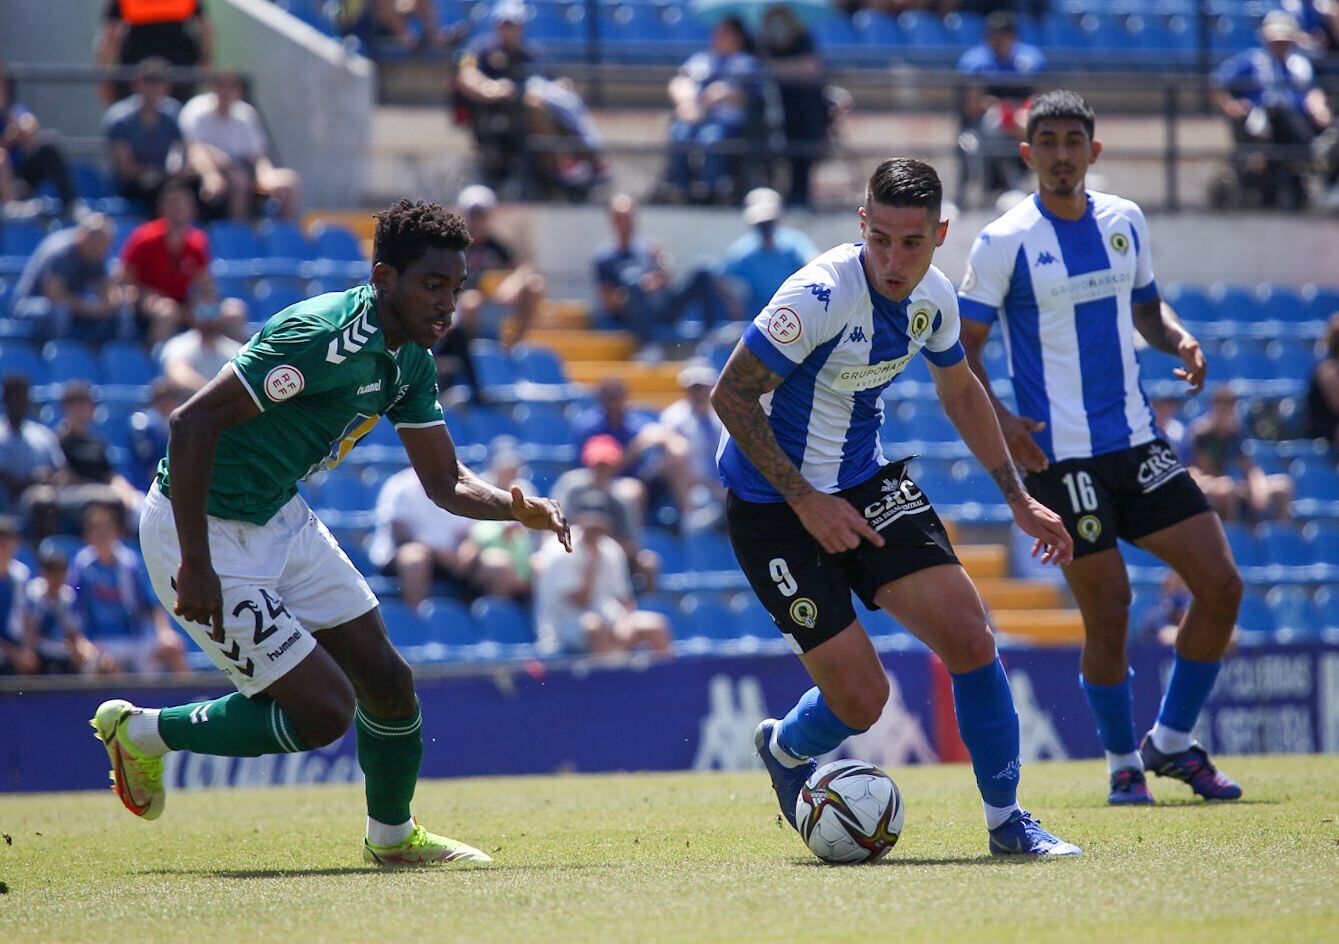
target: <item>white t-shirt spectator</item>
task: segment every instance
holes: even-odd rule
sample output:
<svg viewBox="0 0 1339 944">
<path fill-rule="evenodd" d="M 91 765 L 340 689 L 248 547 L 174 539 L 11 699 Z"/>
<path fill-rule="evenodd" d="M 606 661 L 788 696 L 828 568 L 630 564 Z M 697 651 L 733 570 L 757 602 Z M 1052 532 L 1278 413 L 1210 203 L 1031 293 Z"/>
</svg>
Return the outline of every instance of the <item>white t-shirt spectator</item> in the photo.
<svg viewBox="0 0 1339 944">
<path fill-rule="evenodd" d="M 377 499 L 374 511 L 375 528 L 369 548 L 369 557 L 377 567 L 383 567 L 393 559 L 397 545 L 393 535 L 393 526 L 398 523 L 406 530 L 411 540 L 420 542 L 435 550 L 455 551 L 468 536 L 473 520 L 455 515 L 437 506 L 428 496 L 413 469 L 407 468 L 394 474 L 383 485 Z"/>
<path fill-rule="evenodd" d="M 574 533 L 573 550 L 569 555 L 557 541 L 544 542 L 544 549 L 539 553 L 535 577 L 535 607 L 538 643 L 543 651 L 580 651 L 585 649 L 580 619 L 585 612 L 595 611 L 612 624 L 628 612 L 623 602 L 632 597 L 631 576 L 627 556 L 616 540 L 603 535 L 594 550 Z M 581 587 L 586 573 L 593 565 L 598 571 L 587 607 L 579 607 L 568 598 Z M 593 555 L 598 557 L 598 563 L 592 561 Z"/>
<path fill-rule="evenodd" d="M 667 406 L 660 416 L 660 423 L 684 437 L 690 445 L 691 465 L 698 482 L 710 484 L 719 482 L 716 455 L 720 442 L 723 427 L 715 411 L 709 408 L 701 414 L 694 411 L 693 406 L 687 399 L 680 399 Z"/>
<path fill-rule="evenodd" d="M 233 160 L 253 162 L 267 154 L 268 142 L 258 114 L 253 106 L 243 101 L 233 102 L 226 117 L 218 113 L 216 93 L 207 92 L 190 99 L 182 108 L 178 119 L 183 136 L 189 141 L 198 141 L 216 147 Z"/>
<path fill-rule="evenodd" d="M 160 363 L 166 367 L 169 363 L 185 361 L 197 373 L 207 379 L 213 378 L 241 348 L 241 343 L 227 336 L 215 336 L 212 344 L 206 345 L 199 330 L 191 329 L 173 337 L 164 343 L 159 356 Z"/>
</svg>

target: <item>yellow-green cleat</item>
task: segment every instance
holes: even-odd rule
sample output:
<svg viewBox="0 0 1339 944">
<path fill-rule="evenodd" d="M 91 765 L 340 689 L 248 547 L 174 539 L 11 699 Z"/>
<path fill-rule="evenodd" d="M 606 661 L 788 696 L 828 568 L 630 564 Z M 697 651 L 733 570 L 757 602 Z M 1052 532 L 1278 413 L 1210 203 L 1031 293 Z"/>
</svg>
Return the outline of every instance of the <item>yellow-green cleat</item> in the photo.
<svg viewBox="0 0 1339 944">
<path fill-rule="evenodd" d="M 411 834 L 404 842 L 390 846 L 375 845 L 365 839 L 363 857 L 367 863 L 383 867 L 414 867 L 438 864 L 464 865 L 469 864 L 481 865 L 491 863 L 493 859 L 483 852 L 466 844 L 430 833 L 415 820 Z"/>
<path fill-rule="evenodd" d="M 102 702 L 90 722 L 98 739 L 103 742 L 112 766 L 110 774 L 113 790 L 128 810 L 143 819 L 151 820 L 160 817 L 165 805 L 165 792 L 163 786 L 163 758 L 146 755 L 136 747 L 125 734 L 126 723 L 131 716 L 141 710 L 125 700 L 116 699 Z"/>
</svg>

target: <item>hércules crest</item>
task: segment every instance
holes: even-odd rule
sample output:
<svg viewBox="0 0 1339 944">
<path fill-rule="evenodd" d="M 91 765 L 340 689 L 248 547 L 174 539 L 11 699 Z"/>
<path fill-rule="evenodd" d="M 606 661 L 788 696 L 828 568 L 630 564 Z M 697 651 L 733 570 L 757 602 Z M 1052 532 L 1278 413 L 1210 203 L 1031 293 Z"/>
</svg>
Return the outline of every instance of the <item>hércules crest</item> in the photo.
<svg viewBox="0 0 1339 944">
<path fill-rule="evenodd" d="M 1128 251 L 1130 247 L 1130 239 L 1123 232 L 1116 232 L 1111 235 L 1110 240 L 1110 244 L 1113 249 L 1121 255 L 1125 255 Z"/>
</svg>

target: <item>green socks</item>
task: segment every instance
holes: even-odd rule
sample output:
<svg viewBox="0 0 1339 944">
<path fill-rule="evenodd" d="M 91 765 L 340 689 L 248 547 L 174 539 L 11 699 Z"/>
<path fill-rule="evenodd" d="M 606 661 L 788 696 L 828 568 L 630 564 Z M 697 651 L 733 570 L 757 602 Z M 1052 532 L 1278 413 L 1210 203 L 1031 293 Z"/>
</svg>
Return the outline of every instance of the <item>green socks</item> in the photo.
<svg viewBox="0 0 1339 944">
<path fill-rule="evenodd" d="M 423 753 L 420 710 L 416 707 L 412 717 L 398 720 L 374 718 L 360 703 L 355 710 L 358 761 L 364 774 L 368 817 L 383 824 L 402 824 L 410 819 L 410 806 L 415 790 Z"/>
<path fill-rule="evenodd" d="M 162 709 L 158 712 L 157 727 L 162 740 L 169 749 L 190 751 L 201 754 L 240 757 L 254 757 L 268 754 L 302 752 L 311 749 L 297 732 L 290 718 L 271 698 L 262 694 L 249 699 L 239 693 L 233 693 L 214 700 Z"/>
</svg>

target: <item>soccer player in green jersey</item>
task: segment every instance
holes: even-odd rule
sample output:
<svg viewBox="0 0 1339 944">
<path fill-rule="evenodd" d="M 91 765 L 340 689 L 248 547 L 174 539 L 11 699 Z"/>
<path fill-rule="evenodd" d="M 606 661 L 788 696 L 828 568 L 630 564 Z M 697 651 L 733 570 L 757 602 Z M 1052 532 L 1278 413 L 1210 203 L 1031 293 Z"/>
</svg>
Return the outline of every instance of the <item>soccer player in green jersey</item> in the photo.
<svg viewBox="0 0 1339 944">
<path fill-rule="evenodd" d="M 111 760 L 114 789 L 128 810 L 147 820 L 160 816 L 164 807 L 163 754 L 174 749 L 233 757 L 304 751 L 336 741 L 354 724 L 359 763 L 365 775 L 368 819 L 363 858 L 377 866 L 491 861 L 481 850 L 425 831 L 410 814 L 423 748 L 420 713 L 410 668 L 388 640 L 374 594 L 296 490 L 299 479 L 337 465 L 384 414 L 394 425 L 429 497 L 452 513 L 485 520 L 516 520 L 533 529 L 553 531 L 570 552 L 570 531 L 557 503 L 493 488 L 459 463 L 439 405 L 431 347 L 447 332 L 465 277 L 469 235 L 463 220 L 436 205 L 402 200 L 376 218 L 371 284 L 306 300 L 275 314 L 211 382 L 171 415 L 169 448 L 146 500 L 140 533 L 145 559 L 157 596 L 236 687 L 238 692 L 207 702 L 155 709 L 141 708 L 119 699 L 101 704 L 92 723 Z"/>
</svg>

